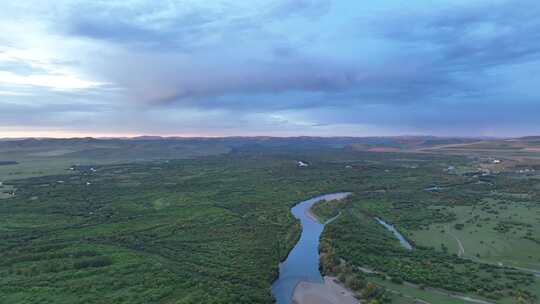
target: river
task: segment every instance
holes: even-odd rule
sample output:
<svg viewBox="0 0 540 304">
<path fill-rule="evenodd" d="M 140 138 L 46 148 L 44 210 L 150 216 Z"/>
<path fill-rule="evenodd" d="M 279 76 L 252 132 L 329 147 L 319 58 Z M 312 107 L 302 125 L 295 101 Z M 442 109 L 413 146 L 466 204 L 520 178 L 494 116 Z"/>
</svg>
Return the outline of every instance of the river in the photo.
<svg viewBox="0 0 540 304">
<path fill-rule="evenodd" d="M 294 290 L 297 284 L 302 281 L 317 283 L 324 283 L 323 278 L 319 270 L 319 244 L 320 236 L 324 228 L 324 224 L 322 224 L 308 214 L 309 210 L 315 203 L 325 200 L 328 201 L 346 198 L 351 193 L 345 192 L 337 193 L 322 195 L 303 201 L 295 205 L 291 210 L 292 214 L 301 221 L 302 231 L 300 239 L 291 251 L 285 261 L 280 264 L 279 277 L 272 285 L 272 293 L 278 304 L 292 304 L 292 298 Z"/>
<path fill-rule="evenodd" d="M 409 250 L 412 250 L 413 248 L 412 246 L 399 231 L 396 230 L 394 226 L 385 222 L 381 219 L 379 218 L 375 218 L 376 220 L 388 230 L 394 234 L 394 235 L 399 241 L 402 246 L 403 247 Z"/>
</svg>

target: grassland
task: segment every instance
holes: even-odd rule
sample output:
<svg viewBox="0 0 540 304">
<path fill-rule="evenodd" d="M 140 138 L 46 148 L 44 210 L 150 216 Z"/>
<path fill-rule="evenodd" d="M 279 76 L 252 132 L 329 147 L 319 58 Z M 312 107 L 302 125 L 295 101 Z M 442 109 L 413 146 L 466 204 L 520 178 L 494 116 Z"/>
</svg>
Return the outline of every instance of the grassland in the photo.
<svg viewBox="0 0 540 304">
<path fill-rule="evenodd" d="M 355 192 L 355 196 L 346 202 L 315 205 L 314 211 L 318 216 L 325 218 L 341 213 L 338 219 L 327 227 L 323 235 L 323 267 L 326 272 L 342 277 L 344 281 L 359 281 L 359 297 L 364 293 L 367 282 L 375 282 L 380 286 L 395 290 L 396 285 L 402 285 L 400 291 L 408 297 L 418 298 L 431 303 L 462 303 L 467 298 L 500 303 L 536 303 L 539 291 L 538 279 L 525 270 L 538 270 L 538 253 L 539 205 L 538 180 L 533 176 L 526 177 L 513 171 L 494 174 L 459 172 L 444 169 L 444 161 L 432 161 L 423 165 L 407 166 L 409 170 L 403 170 L 404 165 L 383 170 L 386 174 L 376 176 L 380 186 L 371 191 Z M 373 217 L 380 217 L 395 225 L 416 247 L 412 252 L 402 249 L 394 238 L 374 221 Z M 343 269 L 359 267 L 378 272 L 391 281 L 372 280 L 364 275 Z M 460 298 L 437 299 L 444 293 L 451 293 Z M 454 167 L 475 167 L 471 160 Z M 437 162 L 440 172 L 433 169 Z"/>
<path fill-rule="evenodd" d="M 391 294 L 393 304 L 410 303 L 422 303 L 421 301 L 426 303 L 449 304 L 463 304 L 465 300 L 449 296 L 447 293 L 441 293 L 419 288 L 412 286 L 392 282 L 392 281 L 376 277 L 371 277 L 369 279 L 388 290 Z"/>
<path fill-rule="evenodd" d="M 190 154 L 172 153 L 178 143 L 161 143 L 165 152 L 154 154 L 159 148 L 156 143 L 138 143 L 130 156 L 120 157 L 122 147 L 99 152 L 87 150 L 88 143 L 72 158 L 74 147 L 48 146 L 37 150 L 34 142 L 18 159 L 12 146 L 1 159 L 17 160 L 20 164 L 1 166 L 6 178 L 0 192 L 16 192 L 0 199 L 0 251 L 4 258 L 0 265 L 0 303 L 272 303 L 270 284 L 277 274 L 277 264 L 284 258 L 299 235 L 299 226 L 288 210 L 298 201 L 328 192 L 350 191 L 355 194 L 347 200 L 315 205 L 314 212 L 323 219 L 342 214 L 324 230 L 321 246 L 323 271 L 335 274 L 364 298 L 381 302 L 411 303 L 417 298 L 430 303 L 464 303 L 443 293 L 449 293 L 506 304 L 536 303 L 540 294 L 540 281 L 528 273 L 499 265 L 528 268 L 537 267 L 540 199 L 540 178 L 533 173 L 517 173 L 515 169 L 489 174 L 478 170 L 484 159 L 434 153 L 373 153 L 342 146 L 343 141 L 308 144 L 304 141 L 294 144 L 287 140 L 258 139 L 248 143 L 235 141 L 204 143 L 198 152 Z M 414 244 L 415 250 L 406 251 L 392 235 L 374 220 L 375 215 L 391 223 Z M 376 276 L 361 272 L 359 266 L 379 272 Z M 297 159 L 309 162 L 309 167 L 297 167 Z M 460 257 L 456 238 L 460 240 L 465 251 Z M 34 161 L 42 161 L 47 170 L 30 164 Z M 89 156 L 85 162 L 80 153 Z"/>
<path fill-rule="evenodd" d="M 0 165 L 0 181 L 19 179 L 31 177 L 64 174 L 69 173 L 69 168 L 76 164 L 93 165 L 122 163 L 138 161 L 146 161 L 164 159 L 179 159 L 221 154 L 229 152 L 233 144 L 226 145 L 220 142 L 209 142 L 201 140 L 176 140 L 172 139 L 154 140 L 125 140 L 113 139 L 101 140 L 90 138 L 80 138 L 78 139 L 28 139 L 12 141 L 0 141 L 0 161 L 9 162 L 8 165 Z"/>
<path fill-rule="evenodd" d="M 433 224 L 422 230 L 412 232 L 412 238 L 417 244 L 428 246 L 440 243 L 442 248 L 458 254 L 465 258 L 476 259 L 496 264 L 535 269 L 540 269 L 540 255 L 533 252 L 540 252 L 540 242 L 536 241 L 536 236 L 540 235 L 540 210 L 529 202 L 518 202 L 489 199 L 485 199 L 482 203 L 474 206 L 458 206 L 447 209 L 456 215 L 456 220 L 443 224 Z"/>
</svg>

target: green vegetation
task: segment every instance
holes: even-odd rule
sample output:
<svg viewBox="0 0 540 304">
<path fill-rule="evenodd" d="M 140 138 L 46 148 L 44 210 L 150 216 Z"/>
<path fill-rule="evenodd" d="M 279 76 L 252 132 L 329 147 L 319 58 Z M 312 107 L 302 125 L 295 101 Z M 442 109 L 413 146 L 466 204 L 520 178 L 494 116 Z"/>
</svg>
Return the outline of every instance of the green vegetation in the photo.
<svg viewBox="0 0 540 304">
<path fill-rule="evenodd" d="M 231 140 L 205 143 L 187 159 L 167 160 L 178 143 L 161 143 L 165 152 L 151 156 L 160 147 L 152 142 L 146 150 L 137 145 L 137 154 L 145 152 L 152 161 L 122 162 L 122 158 L 105 153 L 83 149 L 94 162 L 77 162 L 64 151 L 76 149 L 64 143 L 43 148 L 39 161 L 57 169 L 49 171 L 6 171 L 0 191 L 0 251 L 4 258 L 0 264 L 0 303 L 272 303 L 269 286 L 277 274 L 277 266 L 298 239 L 299 225 L 289 210 L 297 202 L 323 193 L 349 191 L 355 193 L 347 199 L 316 204 L 312 211 L 323 220 L 341 215 L 324 230 L 321 245 L 321 264 L 324 272 L 334 275 L 368 301 L 410 303 L 417 298 L 433 303 L 461 303 L 459 298 L 444 296 L 449 293 L 501 303 L 536 303 L 540 294 L 539 280 L 525 271 L 505 266 L 539 269 L 540 178 L 532 173 L 526 176 L 513 170 L 497 174 L 483 174 L 475 169 L 484 160 L 439 154 L 387 153 L 362 152 L 339 145 L 345 141 L 290 144 L 287 139 L 239 142 Z M 415 247 L 413 251 L 404 250 L 392 234 L 375 221 L 377 216 L 394 225 Z M 16 152 L 5 147 L 3 159 L 15 160 L 20 164 L 0 166 L 0 170 L 29 167 L 36 162 L 35 156 L 15 158 Z M 297 167 L 298 158 L 309 162 L 309 167 Z M 456 239 L 460 240 L 464 249 L 462 253 Z M 193 143 L 193 152 L 199 143 Z"/>
<path fill-rule="evenodd" d="M 339 215 L 340 210 L 347 204 L 347 199 L 340 199 L 342 200 L 320 201 L 314 204 L 311 209 L 315 215 L 316 215 L 320 222 L 325 222 Z"/>
<path fill-rule="evenodd" d="M 219 141 L 209 141 L 201 139 L 155 139 L 151 140 L 137 139 L 122 140 L 118 139 L 107 139 L 79 138 L 77 139 L 29 139 L 9 141 L 0 141 L 0 181 L 10 180 L 30 177 L 56 175 L 69 173 L 68 169 L 75 164 L 108 164 L 137 161 L 144 161 L 164 159 L 180 159 L 228 153 L 235 142 L 225 144 Z"/>
<path fill-rule="evenodd" d="M 414 231 L 413 239 L 419 244 L 427 246 L 439 242 L 451 252 L 455 252 L 466 258 L 477 259 L 491 263 L 526 268 L 538 269 L 540 264 L 540 256 L 531 253 L 540 251 L 540 242 L 537 237 L 540 233 L 540 209 L 536 207 L 534 202 L 524 202 L 510 201 L 486 198 L 477 205 L 471 206 L 455 206 L 448 209 L 460 220 L 451 221 L 447 224 L 433 224 L 421 230 Z"/>
<path fill-rule="evenodd" d="M 277 266 L 298 238 L 299 226 L 290 213 L 290 207 L 298 201 L 321 193 L 339 191 L 342 186 L 338 182 L 330 183 L 332 171 L 326 171 L 326 165 L 317 169 L 300 171 L 293 158 L 276 155 L 260 156 L 242 153 L 219 157 L 91 167 L 78 165 L 71 174 L 31 178 L 9 182 L 17 188 L 16 196 L 2 201 L 0 205 L 0 236 L 3 240 L 0 249 L 7 258 L 0 266 L 0 302 L 35 303 L 102 303 L 104 299 L 109 303 L 271 303 L 270 284 L 277 274 Z"/>
<path fill-rule="evenodd" d="M 356 195 L 341 203 L 315 206 L 314 211 L 319 217 L 326 218 L 341 212 L 340 217 L 325 229 L 321 246 L 323 269 L 329 274 L 343 275 L 341 267 L 344 260 L 348 264 L 382 274 L 395 284 L 406 282 L 418 289 L 428 287 L 455 293 L 456 296 L 495 300 L 507 303 L 535 303 L 538 298 L 537 279 L 524 269 L 508 268 L 503 265 L 527 267 L 534 270 L 539 270 L 536 239 L 537 231 L 540 227 L 537 180 L 525 180 L 515 174 L 482 176 L 444 173 L 432 170 L 433 163 L 429 163 L 427 168 L 414 168 L 419 174 L 413 177 L 397 168 L 384 170 L 387 176 L 373 176 L 385 187 L 372 191 L 355 190 Z M 417 247 L 412 251 L 403 250 L 395 238 L 375 221 L 373 217 L 380 217 L 395 225 Z M 505 245 L 503 255 L 493 247 L 497 242 Z M 460 252 L 461 246 L 469 248 L 475 255 Z M 456 241 L 460 234 L 463 238 L 459 247 Z M 491 232 L 491 239 L 485 235 L 485 230 Z M 433 184 L 441 186 L 432 192 Z M 353 279 L 367 280 L 357 275 Z"/>
<path fill-rule="evenodd" d="M 324 238 L 327 244 L 324 248 L 328 257 L 324 260 L 323 267 L 333 270 L 332 261 L 343 259 L 354 265 L 362 266 L 387 275 L 396 284 L 404 281 L 418 285 L 428 286 L 467 295 L 478 295 L 486 298 L 499 299 L 512 296 L 515 290 L 521 286 L 533 285 L 534 279 L 532 275 L 513 270 L 491 265 L 477 263 L 473 261 L 459 258 L 454 255 L 428 248 L 417 246 L 414 251 L 403 250 L 393 237 L 369 217 L 355 212 L 354 207 L 350 211 L 344 212 L 336 222 L 331 224 L 325 232 Z M 327 266 L 326 260 L 330 262 Z"/>
<path fill-rule="evenodd" d="M 4 201 L 0 208 L 1 216 L 0 232 L 3 240 L 1 249 L 6 257 L 1 266 L 0 302 L 22 303 L 47 302 L 62 303 L 102 303 L 105 298 L 110 303 L 202 303 L 270 303 L 271 299 L 268 290 L 269 284 L 276 273 L 276 265 L 286 254 L 296 237 L 292 218 L 287 215 L 290 204 L 309 195 L 286 185 L 286 181 L 272 180 L 266 168 L 257 166 L 256 161 L 244 162 L 236 158 L 218 159 L 208 160 L 99 167 L 96 172 L 81 170 L 67 176 L 55 176 L 35 178 L 13 182 L 18 189 L 16 197 Z M 290 195 L 275 196 L 275 188 L 290 189 Z M 259 178 L 267 183 L 258 184 Z"/>
</svg>

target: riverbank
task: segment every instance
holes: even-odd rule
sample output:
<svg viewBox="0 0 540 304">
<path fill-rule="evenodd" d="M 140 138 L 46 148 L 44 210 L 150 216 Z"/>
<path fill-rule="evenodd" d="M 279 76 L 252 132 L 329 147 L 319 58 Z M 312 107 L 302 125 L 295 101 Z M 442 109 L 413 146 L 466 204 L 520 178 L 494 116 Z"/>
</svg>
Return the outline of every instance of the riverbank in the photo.
<svg viewBox="0 0 540 304">
<path fill-rule="evenodd" d="M 295 291 L 298 286 L 304 282 L 307 284 L 316 284 L 313 286 L 308 285 L 310 290 L 316 290 L 327 285 L 319 270 L 320 261 L 319 252 L 319 246 L 320 236 L 324 228 L 325 223 L 321 223 L 313 213 L 309 211 L 313 205 L 320 201 L 329 201 L 342 199 L 350 195 L 350 193 L 342 192 L 318 196 L 299 203 L 291 209 L 292 215 L 301 221 L 302 231 L 300 238 L 287 257 L 286 260 L 281 263 L 278 278 L 272 283 L 272 294 L 278 304 L 292 304 Z M 315 294 L 323 294 L 336 288 L 331 283 L 332 289 L 323 288 L 320 291 L 310 292 L 306 294 L 308 300 L 301 300 L 305 297 L 302 296 L 299 303 L 334 303 L 339 304 L 343 303 L 347 304 L 350 302 L 331 302 L 321 299 L 322 302 L 315 302 L 309 299 L 313 298 Z"/>
<path fill-rule="evenodd" d="M 305 214 L 306 216 L 314 221 L 322 224 L 322 222 L 314 213 L 311 207 L 305 210 Z"/>
<path fill-rule="evenodd" d="M 360 303 L 354 296 L 353 292 L 341 285 L 335 277 L 325 276 L 324 279 L 324 283 L 300 282 L 296 287 L 293 294 L 293 303 L 298 304 L 356 304 Z"/>
<path fill-rule="evenodd" d="M 323 283 L 315 283 L 303 281 L 299 282 L 295 288 L 293 294 L 293 304 L 360 304 L 359 300 L 354 297 L 354 293 L 339 282 L 336 277 L 326 276 L 325 275 Z M 306 208 L 305 213 L 311 219 L 322 224 L 327 224 L 340 215 L 340 214 L 324 223 L 315 215 L 311 207 L 310 208 Z"/>
</svg>

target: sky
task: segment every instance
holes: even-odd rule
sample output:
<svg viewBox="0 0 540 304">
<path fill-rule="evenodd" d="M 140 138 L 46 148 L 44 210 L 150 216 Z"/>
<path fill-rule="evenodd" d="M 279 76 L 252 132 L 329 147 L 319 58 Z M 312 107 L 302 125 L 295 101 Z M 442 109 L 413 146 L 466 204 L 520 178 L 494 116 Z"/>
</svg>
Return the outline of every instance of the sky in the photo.
<svg viewBox="0 0 540 304">
<path fill-rule="evenodd" d="M 466 136 L 519 136 L 540 134 L 540 4 L 538 0 L 453 0 L 449 1 L 403 0 L 360 1 L 356 0 L 194 1 L 27 0 L 0 2 L 0 137 L 134 136 L 139 135 L 198 136 L 268 135 L 273 136 L 376 136 L 409 135 Z"/>
</svg>

